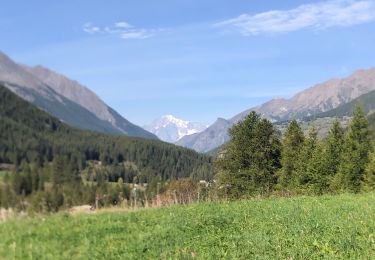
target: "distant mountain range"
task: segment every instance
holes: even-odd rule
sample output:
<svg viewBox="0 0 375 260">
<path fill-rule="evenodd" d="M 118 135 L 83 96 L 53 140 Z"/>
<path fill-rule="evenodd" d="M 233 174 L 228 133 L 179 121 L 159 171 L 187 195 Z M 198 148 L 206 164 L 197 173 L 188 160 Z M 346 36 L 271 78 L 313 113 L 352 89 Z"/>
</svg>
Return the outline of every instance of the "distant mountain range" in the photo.
<svg viewBox="0 0 375 260">
<path fill-rule="evenodd" d="M 64 76 L 41 66 L 31 67 L 14 62 L 6 55 L 0 52 L 0 82 L 19 96 L 30 102 L 66 123 L 77 128 L 86 129 L 111 134 L 132 136 L 153 139 L 158 139 L 155 135 L 131 123 L 103 102 L 97 95 L 87 88 L 79 83 Z"/>
<path fill-rule="evenodd" d="M 223 144 L 229 140 L 228 129 L 233 125 L 247 116 L 251 111 L 255 111 L 274 122 L 286 121 L 293 118 L 302 119 L 323 113 L 334 109 L 346 104 L 351 107 L 356 103 L 355 99 L 363 95 L 375 90 L 375 68 L 365 70 L 360 70 L 355 72 L 347 78 L 329 80 L 323 83 L 318 84 L 298 93 L 290 99 L 274 99 L 259 106 L 251 108 L 227 120 L 223 119 L 219 119 L 204 131 L 198 134 L 184 137 L 176 143 L 182 146 L 194 149 L 200 152 L 207 152 L 216 148 Z M 365 100 L 369 99 L 371 104 L 375 103 L 373 93 Z M 349 104 L 352 100 L 354 102 Z"/>
<path fill-rule="evenodd" d="M 253 110 L 276 123 L 287 121 L 294 118 L 304 121 L 311 121 L 317 118 L 348 116 L 356 104 L 360 103 L 364 105 L 366 112 L 371 112 L 375 110 L 375 68 L 364 70 L 358 70 L 348 77 L 341 79 L 334 79 L 318 84 L 298 93 L 290 99 L 275 99 L 242 112 L 229 119 L 220 118 L 213 124 L 207 128 L 200 124 L 182 120 L 171 116 L 165 116 L 156 120 L 144 129 L 131 123 L 107 105 L 93 92 L 81 84 L 62 75 L 41 66 L 31 67 L 14 62 L 7 56 L 0 52 L 0 83 L 24 99 L 31 102 L 40 108 L 70 125 L 79 128 L 117 135 L 123 135 L 154 139 L 159 139 L 202 152 L 208 152 L 220 146 L 229 140 L 228 131 L 231 126 L 243 119 Z"/>
<path fill-rule="evenodd" d="M 195 134 L 203 131 L 207 128 L 204 125 L 196 122 L 192 122 L 179 119 L 171 115 L 165 115 L 153 121 L 150 125 L 144 126 L 144 129 L 154 134 L 160 139 L 167 142 L 174 143 L 181 139 L 181 138 L 185 136 Z"/>
</svg>

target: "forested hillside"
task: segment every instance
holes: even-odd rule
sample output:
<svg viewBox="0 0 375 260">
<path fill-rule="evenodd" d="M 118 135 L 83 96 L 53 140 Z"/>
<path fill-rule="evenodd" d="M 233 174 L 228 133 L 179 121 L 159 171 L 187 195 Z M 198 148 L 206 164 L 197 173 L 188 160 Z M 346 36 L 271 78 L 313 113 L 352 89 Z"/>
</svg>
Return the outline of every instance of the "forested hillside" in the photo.
<svg viewBox="0 0 375 260">
<path fill-rule="evenodd" d="M 209 162 L 209 158 L 193 151 L 165 143 L 137 138 L 123 137 L 117 137 L 71 128 L 58 120 L 21 99 L 4 87 L 0 87 L 0 128 L 0 162 L 20 164 L 23 159 L 28 162 L 39 161 L 52 161 L 55 155 L 75 156 L 83 162 L 89 160 L 100 160 L 104 164 L 120 163 L 126 161 L 132 162 L 142 169 L 148 170 L 155 175 L 159 175 L 164 179 L 187 177 L 194 169 Z"/>
<path fill-rule="evenodd" d="M 187 177 L 194 173 L 198 179 L 200 175 L 208 177 L 211 166 L 209 157 L 195 152 L 191 150 L 154 140 L 106 135 L 72 128 L 20 98 L 4 87 L 0 86 L 0 163 L 14 164 L 14 172 L 4 178 L 10 182 L 0 193 L 0 197 L 8 206 L 10 201 L 15 202 L 18 195 L 31 195 L 38 192 L 45 191 L 47 184 L 53 184 L 53 192 L 63 190 L 65 186 L 71 188 L 75 187 L 75 191 L 61 192 L 61 196 L 68 195 L 72 192 L 78 194 L 74 204 L 86 202 L 80 194 L 84 189 L 82 185 L 83 171 L 88 181 L 98 183 L 119 182 L 142 183 L 149 183 L 154 180 L 160 182 Z M 95 188 L 91 188 L 90 193 L 95 193 Z M 88 195 L 91 202 L 94 196 Z M 103 193 L 109 193 L 105 187 Z M 12 199 L 8 199 L 10 195 L 14 195 Z"/>
</svg>

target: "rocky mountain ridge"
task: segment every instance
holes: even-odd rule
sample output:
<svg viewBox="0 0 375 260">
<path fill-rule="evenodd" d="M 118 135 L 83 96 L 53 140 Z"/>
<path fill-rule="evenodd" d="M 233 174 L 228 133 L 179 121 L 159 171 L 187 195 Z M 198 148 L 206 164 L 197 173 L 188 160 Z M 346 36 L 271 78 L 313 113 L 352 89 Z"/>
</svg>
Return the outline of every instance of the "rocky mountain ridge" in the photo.
<svg viewBox="0 0 375 260">
<path fill-rule="evenodd" d="M 26 65 L 16 63 L 0 51 L 0 81 L 8 88 L 21 97 L 31 102 L 61 120 L 75 127 L 111 134 L 133 136 L 153 139 L 157 139 L 156 136 L 133 124 L 124 118 L 106 104 L 93 92 L 81 84 L 62 75 L 41 66 L 30 67 Z"/>
<path fill-rule="evenodd" d="M 186 136 L 177 143 L 182 146 L 194 149 L 201 152 L 206 152 L 216 148 L 229 140 L 228 130 L 232 125 L 245 118 L 251 111 L 255 111 L 261 114 L 261 116 L 269 119 L 274 122 L 289 120 L 294 118 L 299 119 L 314 115 L 334 109 L 357 98 L 362 95 L 375 90 L 375 68 L 364 70 L 358 70 L 346 78 L 338 79 L 332 79 L 322 83 L 313 86 L 298 93 L 290 99 L 274 99 L 270 101 L 242 112 L 227 120 L 221 119 L 220 125 L 216 122 L 201 133 L 193 136 Z"/>
</svg>

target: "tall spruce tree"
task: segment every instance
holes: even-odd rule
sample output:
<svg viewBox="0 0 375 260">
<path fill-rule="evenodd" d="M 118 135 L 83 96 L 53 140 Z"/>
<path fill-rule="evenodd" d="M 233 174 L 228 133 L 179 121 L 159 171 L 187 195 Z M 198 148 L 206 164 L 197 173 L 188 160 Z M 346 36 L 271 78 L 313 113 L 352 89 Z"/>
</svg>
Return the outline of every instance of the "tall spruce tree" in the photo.
<svg viewBox="0 0 375 260">
<path fill-rule="evenodd" d="M 359 192 L 364 179 L 366 164 L 367 166 L 370 150 L 371 152 L 370 135 L 368 121 L 361 107 L 357 106 L 354 112 L 353 117 L 345 137 L 341 159 L 337 176 L 335 180 L 336 188 L 343 191 Z"/>
<path fill-rule="evenodd" d="M 273 188 L 276 182 L 275 172 L 280 168 L 280 142 L 278 134 L 271 122 L 266 119 L 261 119 L 257 113 L 251 112 L 245 119 L 232 127 L 230 131 L 231 140 L 227 146 L 224 153 L 219 156 L 216 166 L 220 173 L 219 182 L 229 188 L 230 195 L 234 198 L 268 192 Z"/>
<path fill-rule="evenodd" d="M 309 171 L 312 173 L 313 179 L 313 192 L 316 194 L 320 194 L 333 191 L 333 184 L 332 182 L 338 171 L 339 163 L 340 165 L 343 146 L 344 138 L 344 131 L 341 126 L 339 121 L 335 119 L 335 121 L 332 125 L 327 137 L 323 141 L 321 144 L 319 144 L 315 153 L 312 160 L 315 165 L 311 167 Z"/>
<path fill-rule="evenodd" d="M 53 161 L 52 172 L 52 177 L 53 183 L 55 186 L 59 186 L 65 183 L 65 178 L 64 173 L 66 165 L 66 161 L 64 157 L 65 156 L 56 155 Z"/>
<path fill-rule="evenodd" d="M 282 146 L 281 163 L 282 167 L 278 173 L 279 177 L 278 181 L 280 188 L 289 188 L 293 185 L 292 182 L 295 176 L 296 160 L 299 154 L 304 142 L 304 135 L 302 130 L 300 126 L 296 120 L 290 122 L 282 140 Z"/>
<path fill-rule="evenodd" d="M 328 190 L 330 181 L 326 171 L 326 164 L 324 159 L 325 153 L 324 147 L 322 142 L 317 142 L 315 149 L 311 152 L 311 159 L 307 163 L 307 174 L 309 177 L 309 181 L 306 186 L 305 189 L 307 192 L 315 194 L 320 195 L 324 193 Z"/>
<path fill-rule="evenodd" d="M 341 158 L 343 150 L 344 140 L 344 130 L 341 126 L 340 122 L 336 119 L 329 131 L 327 138 L 324 141 L 324 150 L 322 155 L 323 165 L 321 172 L 321 187 L 324 192 L 330 192 L 338 190 L 337 177 L 339 166 L 341 162 Z"/>
<path fill-rule="evenodd" d="M 331 178 L 337 174 L 339 164 L 340 164 L 343 146 L 344 140 L 344 131 L 341 126 L 339 121 L 337 119 L 333 124 L 325 141 L 325 149 L 323 158 L 325 166 L 325 175 Z"/>
<path fill-rule="evenodd" d="M 296 162 L 294 181 L 294 188 L 299 190 L 303 190 L 305 191 L 309 189 L 312 182 L 316 173 L 314 167 L 321 161 L 317 161 L 319 153 L 316 152 L 317 142 L 317 131 L 313 126 L 309 131 L 308 135 L 303 144 L 300 153 L 297 155 Z M 313 161 L 313 155 L 315 156 Z"/>
</svg>

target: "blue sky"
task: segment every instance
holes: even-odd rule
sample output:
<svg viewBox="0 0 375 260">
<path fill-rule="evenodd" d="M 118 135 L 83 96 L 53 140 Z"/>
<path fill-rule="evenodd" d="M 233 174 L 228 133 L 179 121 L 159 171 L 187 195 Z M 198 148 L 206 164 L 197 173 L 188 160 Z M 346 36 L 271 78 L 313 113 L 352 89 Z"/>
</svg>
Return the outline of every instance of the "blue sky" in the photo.
<svg viewBox="0 0 375 260">
<path fill-rule="evenodd" d="M 375 67 L 375 0 L 281 1 L 186 0 L 134 1 L 121 0 L 116 1 L 82 0 L 51 1 L 41 0 L 26 1 L 12 0 L 1 3 L 0 30 L 1 37 L 0 49 L 19 62 L 31 65 L 40 64 L 77 80 L 96 92 L 103 100 L 132 122 L 143 125 L 164 114 L 171 114 L 184 119 L 210 124 L 218 117 L 229 118 L 244 110 L 276 97 L 289 97 L 300 90 L 330 78 L 347 76 L 356 69 Z"/>
</svg>

